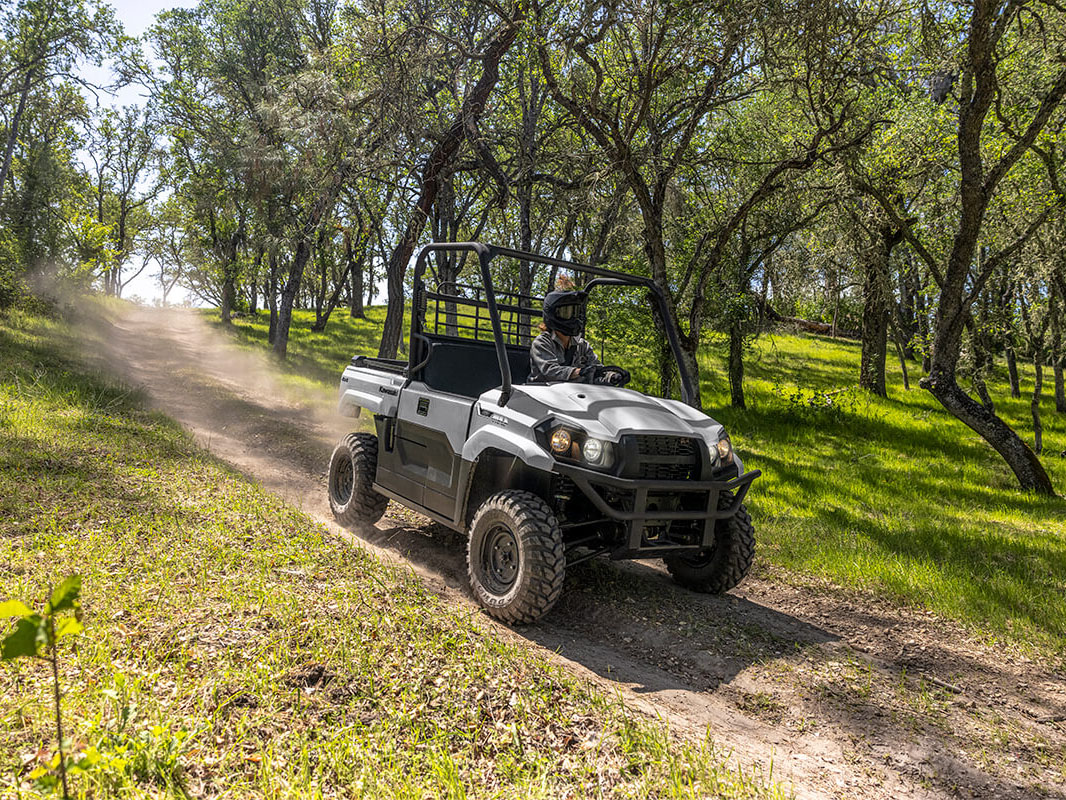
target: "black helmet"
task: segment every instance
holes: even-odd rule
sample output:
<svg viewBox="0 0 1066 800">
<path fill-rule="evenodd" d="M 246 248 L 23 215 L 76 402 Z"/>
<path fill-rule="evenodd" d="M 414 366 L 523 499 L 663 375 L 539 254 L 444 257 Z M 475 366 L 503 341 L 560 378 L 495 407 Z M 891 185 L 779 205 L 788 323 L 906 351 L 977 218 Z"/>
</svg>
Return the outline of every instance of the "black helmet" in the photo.
<svg viewBox="0 0 1066 800">
<path fill-rule="evenodd" d="M 552 331 L 558 331 L 568 336 L 573 336 L 581 334 L 585 328 L 587 296 L 584 292 L 574 291 L 552 291 L 545 296 L 543 307 L 543 317 L 546 327 Z"/>
</svg>

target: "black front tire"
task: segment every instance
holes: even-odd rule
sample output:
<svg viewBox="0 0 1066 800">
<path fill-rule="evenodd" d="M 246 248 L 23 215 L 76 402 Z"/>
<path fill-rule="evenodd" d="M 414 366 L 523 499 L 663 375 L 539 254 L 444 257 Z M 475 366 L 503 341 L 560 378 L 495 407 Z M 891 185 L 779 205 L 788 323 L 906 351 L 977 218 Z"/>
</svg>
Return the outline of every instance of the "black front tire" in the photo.
<svg viewBox="0 0 1066 800">
<path fill-rule="evenodd" d="M 378 444 L 377 437 L 367 433 L 352 433 L 339 443 L 331 456 L 328 479 L 328 491 L 331 510 L 338 521 L 344 525 L 373 524 L 383 516 L 389 499 L 377 493 L 372 487 L 376 473 Z"/>
<path fill-rule="evenodd" d="M 472 521 L 468 545 L 468 573 L 474 596 L 490 615 L 506 623 L 522 624 L 536 622 L 553 607 L 562 592 L 565 572 L 565 552 L 560 528 L 552 511 L 542 499 L 527 491 L 509 490 L 492 495 L 481 505 Z"/>
<path fill-rule="evenodd" d="M 735 516 L 729 519 L 719 520 L 715 526 L 715 547 L 692 553 L 682 552 L 663 558 L 668 570 L 676 582 L 685 587 L 702 593 L 721 594 L 737 586 L 748 573 L 754 558 L 755 542 L 754 528 L 745 506 L 741 505 Z"/>
</svg>

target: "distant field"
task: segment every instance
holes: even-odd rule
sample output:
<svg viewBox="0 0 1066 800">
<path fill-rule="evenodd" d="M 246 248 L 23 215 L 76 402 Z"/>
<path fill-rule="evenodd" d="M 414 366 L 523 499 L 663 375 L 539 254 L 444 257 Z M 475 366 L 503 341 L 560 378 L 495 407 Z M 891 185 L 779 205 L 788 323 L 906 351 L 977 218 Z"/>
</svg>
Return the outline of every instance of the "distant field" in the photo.
<svg viewBox="0 0 1066 800">
<path fill-rule="evenodd" d="M 327 535 L 323 528 L 202 450 L 172 420 L 144 410 L 137 393 L 87 373 L 70 355 L 86 343 L 55 322 L 17 314 L 0 318 L 0 600 L 15 598 L 40 606 L 52 585 L 73 572 L 84 576 L 85 633 L 60 649 L 65 729 L 81 771 L 73 777 L 73 797 L 481 797 L 778 798 L 787 794 L 748 769 L 742 773 L 709 743 L 680 744 L 659 724 L 644 721 L 517 645 L 502 643 L 493 632 L 426 590 L 411 574 Z M 0 664 L 0 797 L 52 796 L 54 724 L 50 677 L 45 662 Z"/>
<path fill-rule="evenodd" d="M 747 359 L 747 410 L 730 409 L 724 343 L 709 343 L 701 357 L 703 401 L 709 413 L 726 424 L 747 464 L 764 472 L 748 497 L 760 541 L 756 564 L 760 574 L 804 585 L 823 580 L 870 591 L 959 620 L 987 638 L 1066 656 L 1066 501 L 1018 493 L 1010 470 L 985 442 L 942 410 L 933 397 L 916 387 L 921 365 L 911 364 L 912 391 L 904 392 L 898 362 L 889 360 L 889 399 L 883 400 L 856 389 L 859 344 L 815 336 L 769 335 L 759 339 Z M 353 321 L 341 309 L 323 333 L 311 333 L 312 313 L 296 312 L 289 345 L 291 372 L 333 387 L 344 365 L 355 353 L 376 353 L 385 309 L 369 308 L 366 321 Z M 1066 492 L 1066 415 L 1055 414 L 1047 377 L 1043 407 L 1045 466 L 1061 494 Z M 1023 399 L 1011 400 L 1002 374 L 988 384 L 998 410 L 1031 444 L 1031 367 L 1022 367 Z M 233 334 L 250 345 L 266 346 L 267 318 L 236 320 Z"/>
</svg>

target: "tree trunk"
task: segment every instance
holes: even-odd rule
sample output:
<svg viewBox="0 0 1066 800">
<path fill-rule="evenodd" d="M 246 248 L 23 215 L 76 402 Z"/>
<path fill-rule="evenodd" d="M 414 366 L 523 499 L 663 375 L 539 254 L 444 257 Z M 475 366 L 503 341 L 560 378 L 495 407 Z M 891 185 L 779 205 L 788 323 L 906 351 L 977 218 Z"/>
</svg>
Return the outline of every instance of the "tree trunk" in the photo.
<svg viewBox="0 0 1066 800">
<path fill-rule="evenodd" d="M 988 392 L 984 378 L 987 368 L 991 366 L 991 358 L 985 352 L 977 324 L 971 314 L 967 321 L 966 326 L 971 342 L 970 346 L 972 355 L 971 376 L 972 383 L 977 392 L 983 406 L 988 411 L 994 413 L 994 404 Z"/>
<path fill-rule="evenodd" d="M 531 181 L 528 185 L 520 186 L 518 194 L 520 215 L 520 249 L 525 252 L 529 252 L 532 247 L 531 204 Z M 527 261 L 520 261 L 519 266 L 519 305 L 532 294 L 533 270 L 531 263 Z M 521 315 L 518 320 L 519 343 L 524 346 L 529 346 L 532 340 L 531 319 L 529 315 Z"/>
<path fill-rule="evenodd" d="M 1033 420 L 1034 442 L 1034 451 L 1038 456 L 1042 451 L 1042 426 L 1040 414 L 1040 404 L 1042 391 L 1043 373 L 1042 353 L 1038 347 L 1034 354 L 1034 363 L 1035 375 L 1033 391 L 1030 407 Z"/>
<path fill-rule="evenodd" d="M 250 313 L 254 318 L 257 314 L 258 306 L 258 295 L 259 289 L 258 280 L 261 270 L 264 253 L 264 248 L 260 245 L 256 250 L 252 276 L 248 283 L 249 289 L 248 296 Z"/>
<path fill-rule="evenodd" d="M 1056 79 L 1040 101 L 1040 106 L 1020 137 L 999 157 L 986 164 L 983 135 L 989 128 L 987 116 L 999 96 L 1000 40 L 1010 21 L 1009 13 L 985 3 L 973 3 L 968 26 L 967 45 L 962 60 L 957 132 L 958 174 L 957 222 L 950 248 L 938 281 L 941 289 L 936 322 L 931 373 L 923 383 L 951 413 L 984 438 L 1007 461 L 1023 489 L 1054 496 L 1053 486 L 1036 453 L 1001 419 L 978 404 L 957 386 L 956 375 L 964 327 L 975 295 L 981 292 L 991 273 L 985 268 L 973 273 L 978 243 L 989 204 L 998 186 L 1042 132 L 1066 95 L 1066 71 L 1058 67 Z M 993 269 L 1009 257 L 1008 250 L 1020 248 L 1035 231 L 1042 217 L 1038 215 L 1026 232 L 994 256 Z"/>
<path fill-rule="evenodd" d="M 346 265 L 344 273 L 340 276 L 335 285 L 334 290 L 330 296 L 316 313 L 316 320 L 311 329 L 314 332 L 320 332 L 324 330 L 333 311 L 340 302 L 343 290 L 346 288 L 350 272 L 354 264 L 354 260 L 346 260 Z"/>
<path fill-rule="evenodd" d="M 2 164 L 0 164 L 0 200 L 2 200 L 9 174 L 14 149 L 17 142 L 21 120 L 32 83 L 34 70 L 30 69 L 26 73 L 20 93 L 18 105 L 9 127 Z"/>
<path fill-rule="evenodd" d="M 275 341 L 278 322 L 278 269 L 277 246 L 271 248 L 269 263 L 269 272 L 267 296 L 267 301 L 270 313 L 270 318 L 268 332 L 268 343 L 273 345 Z"/>
<path fill-rule="evenodd" d="M 916 321 L 918 332 L 921 340 L 922 368 L 924 374 L 928 375 L 931 369 L 931 361 L 929 349 L 929 327 L 928 313 L 926 303 L 926 296 L 924 291 L 919 291 L 915 297 L 916 313 Z"/>
<path fill-rule="evenodd" d="M 659 389 L 659 395 L 664 398 L 671 398 L 674 393 L 674 387 L 676 375 L 673 352 L 664 337 L 659 336 L 658 361 L 660 382 Z"/>
<path fill-rule="evenodd" d="M 1053 486 L 1038 457 L 1006 422 L 974 400 L 957 385 L 956 374 L 966 322 L 970 317 L 971 299 L 965 292 L 975 251 L 981 216 L 971 207 L 968 214 L 963 213 L 945 269 L 937 316 L 930 374 L 922 382 L 922 386 L 931 392 L 949 412 L 985 439 L 1005 460 L 1016 476 L 1022 489 L 1054 496 Z"/>
<path fill-rule="evenodd" d="M 1059 354 L 1055 359 L 1053 368 L 1054 378 L 1054 384 L 1055 404 L 1056 412 L 1061 413 L 1066 412 L 1066 389 L 1064 386 L 1064 358 Z"/>
<path fill-rule="evenodd" d="M 320 226 L 318 233 L 314 254 L 318 269 L 319 282 L 313 288 L 312 296 L 315 314 L 315 322 L 312 326 L 312 331 L 319 332 L 325 328 L 323 314 L 326 303 L 326 297 L 329 290 L 329 272 L 326 255 L 327 226 Z"/>
<path fill-rule="evenodd" d="M 985 381 L 981 375 L 975 373 L 973 381 L 975 389 L 976 389 L 982 405 L 988 412 L 993 413 L 995 410 L 993 401 L 989 395 Z"/>
<path fill-rule="evenodd" d="M 1049 323 L 1051 330 L 1051 356 L 1054 381 L 1055 412 L 1062 413 L 1066 412 L 1066 393 L 1063 374 L 1064 364 L 1064 356 L 1062 344 L 1063 302 L 1059 276 L 1054 275 L 1051 284 L 1051 314 Z"/>
<path fill-rule="evenodd" d="M 908 250 L 905 254 L 902 267 L 899 274 L 899 293 L 900 299 L 896 310 L 898 344 L 903 350 L 907 358 L 914 358 L 913 340 L 917 331 L 916 308 L 916 298 L 918 291 L 918 280 L 912 252 Z"/>
<path fill-rule="evenodd" d="M 700 338 L 700 330 L 699 325 L 690 324 L 690 330 L 687 336 L 682 332 L 676 317 L 676 305 L 665 289 L 667 319 L 661 319 L 658 313 L 658 306 L 653 303 L 654 317 L 660 333 L 667 342 L 666 326 L 671 326 L 680 344 L 681 357 L 690 381 L 689 392 L 689 404 L 698 409 L 702 410 L 698 361 L 696 355 Z M 666 256 L 662 233 L 663 229 L 661 210 L 651 207 L 642 207 L 643 227 L 642 235 L 645 254 L 648 260 L 653 277 L 661 286 L 668 285 L 666 279 Z M 668 379 L 661 362 L 661 382 L 665 385 Z M 685 378 L 679 374 L 679 378 L 684 384 Z M 670 365 L 672 375 L 673 365 Z"/>
<path fill-rule="evenodd" d="M 893 248 L 901 237 L 899 231 L 888 225 L 881 225 L 875 232 L 869 247 L 862 260 L 864 265 L 864 301 L 862 321 L 862 342 L 859 385 L 879 396 L 886 397 L 886 366 L 889 314 L 889 262 Z"/>
<path fill-rule="evenodd" d="M 512 19 L 505 21 L 504 26 L 486 48 L 481 58 L 482 72 L 474 87 L 466 97 L 456 118 L 430 154 L 422 173 L 421 190 L 403 233 L 387 264 L 387 280 L 388 294 L 387 309 L 378 356 L 382 358 L 394 358 L 400 346 L 405 302 L 403 291 L 405 273 L 434 201 L 441 185 L 441 179 L 466 138 L 468 130 L 477 123 L 484 111 L 487 100 L 498 82 L 500 62 L 515 41 L 526 13 L 524 4 L 519 4 Z"/>
<path fill-rule="evenodd" d="M 365 319 L 365 314 L 363 298 L 364 284 L 364 267 L 365 257 L 361 258 L 356 265 L 353 255 L 350 232 L 345 232 L 345 253 L 348 264 L 350 279 L 350 318 Z"/>
<path fill-rule="evenodd" d="M 877 301 L 870 302 L 869 297 L 864 304 L 859 385 L 879 396 L 887 397 L 885 371 L 887 353 L 887 318 L 884 310 Z"/>
<path fill-rule="evenodd" d="M 520 136 L 518 145 L 519 173 L 517 196 L 519 208 L 519 249 L 525 252 L 531 251 L 533 238 L 531 220 L 533 177 L 536 157 L 536 135 L 541 107 L 540 79 L 530 63 L 527 89 L 527 77 L 522 70 L 519 79 L 519 91 L 522 108 Z M 530 262 L 522 260 L 519 264 L 519 294 L 524 297 L 532 294 L 533 268 Z M 522 314 L 519 318 L 519 343 L 528 347 L 532 339 L 531 318 Z"/>
<path fill-rule="evenodd" d="M 1016 354 L 1013 346 L 1012 337 L 1008 334 L 1005 344 L 1005 351 L 1010 389 L 1011 397 L 1020 399 L 1021 395 L 1019 377 Z"/>
<path fill-rule="evenodd" d="M 931 392 L 949 412 L 985 439 L 1005 460 L 1016 476 L 1022 489 L 1055 496 L 1050 479 L 1037 456 L 1009 425 L 996 415 L 975 401 L 959 387 L 955 376 L 961 348 L 961 340 L 968 311 L 963 298 L 963 280 L 966 274 L 954 265 L 955 284 L 946 281 L 938 311 L 937 333 L 933 348 L 932 367 L 929 376 L 922 380 L 922 386 Z M 953 258 L 968 257 L 973 254 L 959 253 L 958 239 Z"/>
<path fill-rule="evenodd" d="M 222 289 L 222 295 L 221 318 L 224 323 L 230 323 L 235 305 L 236 296 L 235 277 L 233 270 L 227 266 L 224 270 L 224 277 Z"/>
<path fill-rule="evenodd" d="M 377 295 L 376 284 L 378 277 L 375 268 L 374 258 L 372 256 L 366 260 L 365 274 L 364 278 L 366 294 L 366 305 L 368 308 L 373 306 L 375 297 Z"/>
<path fill-rule="evenodd" d="M 923 386 L 928 389 L 949 412 L 981 436 L 1001 455 L 1011 468 L 1023 489 L 1054 496 L 1052 484 L 1037 455 L 1004 421 L 972 399 L 958 386 L 953 376 L 944 372 L 934 363 L 932 374 L 923 380 Z"/>
<path fill-rule="evenodd" d="M 310 255 L 311 245 L 310 237 L 332 210 L 340 190 L 349 177 L 353 166 L 347 162 L 341 162 L 337 167 L 324 191 L 314 200 L 300 228 L 293 260 L 283 289 L 273 345 L 275 354 L 282 360 L 287 356 L 287 347 L 293 307 L 300 289 L 304 269 Z"/>
<path fill-rule="evenodd" d="M 909 375 L 907 364 L 907 357 L 906 350 L 898 326 L 894 331 L 894 341 L 897 354 L 901 369 L 905 392 L 910 390 Z"/>
<path fill-rule="evenodd" d="M 433 206 L 434 230 L 434 240 L 439 241 L 454 241 L 458 228 L 456 217 L 453 173 L 449 172 L 442 178 L 440 191 Z M 460 266 L 457 252 L 439 251 L 435 255 L 437 266 L 437 276 L 443 292 L 449 297 L 456 294 L 456 285 Z M 457 309 L 456 301 L 446 298 L 444 302 L 445 322 L 445 333 L 449 336 L 459 336 Z"/>
<path fill-rule="evenodd" d="M 274 354 L 281 359 L 285 359 L 287 355 L 287 346 L 289 335 L 293 308 L 300 285 L 304 270 L 310 254 L 311 246 L 307 237 L 300 237 L 293 260 L 289 270 L 286 282 L 281 294 L 281 301 L 273 346 Z"/>
<path fill-rule="evenodd" d="M 827 272 L 827 294 L 832 307 L 832 311 L 830 325 L 830 338 L 837 338 L 837 328 L 840 300 L 839 280 L 837 271 L 834 264 Z"/>
<path fill-rule="evenodd" d="M 691 336 L 680 336 L 681 359 L 692 382 L 690 403 L 693 407 L 702 410 L 699 376 L 699 367 L 697 355 L 699 336 L 698 334 Z"/>
<path fill-rule="evenodd" d="M 230 323 L 233 311 L 236 305 L 237 291 L 236 284 L 239 272 L 238 249 L 244 235 L 244 220 L 242 215 L 237 229 L 225 244 L 224 256 L 221 318 L 224 323 Z"/>
<path fill-rule="evenodd" d="M 730 328 L 730 334 L 728 368 L 731 397 L 731 405 L 735 408 L 746 408 L 743 384 L 744 369 L 743 360 L 743 336 L 742 325 L 738 322 L 734 322 Z"/>
</svg>

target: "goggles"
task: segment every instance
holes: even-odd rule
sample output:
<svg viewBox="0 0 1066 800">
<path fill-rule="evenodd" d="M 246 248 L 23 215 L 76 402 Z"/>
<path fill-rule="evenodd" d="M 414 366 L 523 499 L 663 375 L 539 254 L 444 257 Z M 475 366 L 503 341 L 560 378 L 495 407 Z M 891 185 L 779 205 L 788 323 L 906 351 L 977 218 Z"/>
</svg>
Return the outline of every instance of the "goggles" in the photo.
<svg viewBox="0 0 1066 800">
<path fill-rule="evenodd" d="M 568 304 L 556 308 L 554 312 L 560 319 L 565 320 L 573 319 L 579 313 L 579 305 L 575 304 Z"/>
</svg>

